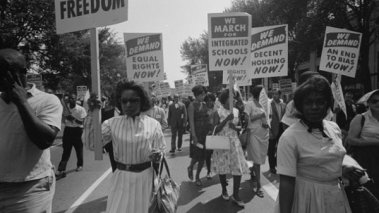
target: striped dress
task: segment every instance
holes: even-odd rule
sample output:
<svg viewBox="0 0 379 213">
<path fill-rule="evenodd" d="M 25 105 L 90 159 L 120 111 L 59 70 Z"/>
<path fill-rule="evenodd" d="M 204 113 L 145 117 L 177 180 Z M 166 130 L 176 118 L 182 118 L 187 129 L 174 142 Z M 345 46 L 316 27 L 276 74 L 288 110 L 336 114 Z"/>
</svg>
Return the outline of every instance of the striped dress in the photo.
<svg viewBox="0 0 379 213">
<path fill-rule="evenodd" d="M 138 164 L 150 161 L 149 156 L 153 150 L 165 151 L 166 145 L 162 131 L 161 126 L 158 121 L 145 115 L 136 116 L 135 119 L 125 115 L 126 116 L 117 116 L 105 121 L 102 125 L 102 137 L 104 145 L 112 140 L 115 161 L 125 164 Z M 136 212 L 147 213 L 151 198 L 152 193 L 153 173 L 153 169 L 151 168 L 140 172 L 132 172 L 117 170 L 113 173 L 110 189 L 107 202 L 107 213 L 132 212 Z"/>
</svg>

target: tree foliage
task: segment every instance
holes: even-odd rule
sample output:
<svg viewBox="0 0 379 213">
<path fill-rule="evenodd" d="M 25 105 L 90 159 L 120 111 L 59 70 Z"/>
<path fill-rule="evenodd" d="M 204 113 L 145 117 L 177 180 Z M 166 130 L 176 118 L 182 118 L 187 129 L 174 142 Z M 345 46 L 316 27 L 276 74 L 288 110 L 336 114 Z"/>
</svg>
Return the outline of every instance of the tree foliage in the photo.
<svg viewBox="0 0 379 213">
<path fill-rule="evenodd" d="M 30 64 L 30 68 L 42 74 L 44 79 L 45 86 L 54 89 L 60 88 L 65 91 L 75 90 L 75 86 L 80 85 L 85 85 L 90 86 L 90 34 L 87 30 L 57 35 L 55 25 L 54 1 L 50 0 L 32 0 L 28 1 L 20 0 L 2 0 L 0 3 L 0 48 L 11 48 L 16 49 L 25 54 Z M 102 28 L 99 32 L 100 67 L 101 81 L 102 87 L 112 84 L 121 77 L 125 77 L 124 47 L 116 41 L 116 35 L 107 28 Z"/>
</svg>

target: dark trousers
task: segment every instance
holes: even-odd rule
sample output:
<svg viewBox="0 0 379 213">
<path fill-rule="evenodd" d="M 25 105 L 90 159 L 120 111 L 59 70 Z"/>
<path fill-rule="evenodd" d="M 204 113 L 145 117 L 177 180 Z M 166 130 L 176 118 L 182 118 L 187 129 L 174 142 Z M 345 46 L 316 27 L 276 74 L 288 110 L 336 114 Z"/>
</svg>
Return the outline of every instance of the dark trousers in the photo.
<svg viewBox="0 0 379 213">
<path fill-rule="evenodd" d="M 171 129 L 172 136 L 171 139 L 171 150 L 175 150 L 176 148 L 176 138 L 178 135 L 178 146 L 177 146 L 179 150 L 182 146 L 182 138 L 184 131 L 185 130 L 183 126 L 181 127 L 176 126 L 172 126 Z"/>
<path fill-rule="evenodd" d="M 277 146 L 279 138 L 274 138 L 276 139 L 269 139 L 268 154 L 267 152 L 269 164 L 270 169 L 275 169 L 277 164 L 277 160 L 276 156 L 277 152 Z"/>
<path fill-rule="evenodd" d="M 71 154 L 72 146 L 75 149 L 77 158 L 77 167 L 83 166 L 83 144 L 81 138 L 83 130 L 82 128 L 78 127 L 65 127 L 63 134 L 62 143 L 63 141 L 63 152 L 61 160 L 58 167 L 58 171 L 64 171 L 66 170 L 66 166 Z"/>
</svg>

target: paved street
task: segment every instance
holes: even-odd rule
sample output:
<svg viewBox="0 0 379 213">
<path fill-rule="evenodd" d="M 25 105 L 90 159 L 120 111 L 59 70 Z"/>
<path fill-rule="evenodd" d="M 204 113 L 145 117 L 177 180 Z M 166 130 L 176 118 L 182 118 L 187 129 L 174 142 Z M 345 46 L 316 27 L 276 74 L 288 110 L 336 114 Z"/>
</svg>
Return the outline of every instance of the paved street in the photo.
<svg viewBox="0 0 379 213">
<path fill-rule="evenodd" d="M 211 181 L 206 179 L 206 168 L 201 172 L 203 187 L 199 187 L 188 180 L 186 169 L 189 163 L 189 136 L 187 133 L 184 137 L 183 151 L 174 155 L 168 155 L 168 160 L 174 180 L 181 184 L 181 190 L 179 202 L 178 213 L 182 213 L 187 212 L 191 213 L 214 212 L 253 212 L 268 213 L 273 211 L 274 200 L 278 192 L 278 176 L 269 174 L 267 164 L 262 167 L 263 176 L 262 181 L 265 197 L 261 198 L 254 196 L 252 185 L 248 175 L 243 176 L 241 186 L 241 190 L 240 194 L 246 205 L 245 209 L 240 208 L 230 202 L 222 200 L 220 196 L 221 190 L 218 177 L 214 176 Z M 84 152 L 84 170 L 80 172 L 73 171 L 76 167 L 76 157 L 73 150 L 70 161 L 67 167 L 68 173 L 66 177 L 57 181 L 56 191 L 53 206 L 53 212 L 60 213 L 70 212 L 81 213 L 96 213 L 105 212 L 108 186 L 111 180 L 111 175 L 109 159 L 105 154 L 103 161 L 95 161 L 93 152 L 86 150 Z M 52 162 L 57 168 L 62 152 L 62 147 L 58 145 L 51 148 Z M 165 133 L 168 146 L 170 146 L 170 131 Z M 232 180 L 230 176 L 228 190 L 230 195 L 232 192 Z"/>
</svg>

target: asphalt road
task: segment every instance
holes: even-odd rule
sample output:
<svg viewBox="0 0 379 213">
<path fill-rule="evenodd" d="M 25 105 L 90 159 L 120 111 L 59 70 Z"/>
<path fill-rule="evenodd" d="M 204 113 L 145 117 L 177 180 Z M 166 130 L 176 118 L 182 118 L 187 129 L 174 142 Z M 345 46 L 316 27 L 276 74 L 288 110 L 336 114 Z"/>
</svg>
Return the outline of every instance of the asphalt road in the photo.
<svg viewBox="0 0 379 213">
<path fill-rule="evenodd" d="M 168 155 L 168 161 L 173 178 L 177 183 L 181 184 L 181 190 L 178 205 L 178 213 L 189 213 L 216 212 L 220 213 L 227 212 L 252 212 L 269 213 L 273 212 L 273 208 L 278 191 L 278 176 L 268 173 L 268 164 L 262 166 L 262 183 L 264 191 L 264 198 L 260 198 L 254 195 L 254 184 L 249 180 L 250 176 L 248 175 L 243 176 L 240 191 L 240 196 L 246 204 L 244 209 L 239 207 L 228 201 L 221 200 L 221 188 L 217 175 L 210 180 L 205 179 L 207 169 L 203 169 L 201 174 L 203 186 L 199 187 L 188 179 L 186 169 L 190 160 L 188 156 L 189 152 L 189 139 L 188 134 L 184 136 L 183 152 L 178 152 L 174 155 Z M 93 152 L 84 149 L 84 169 L 79 172 L 75 172 L 76 164 L 76 157 L 73 149 L 70 160 L 67 166 L 67 177 L 57 180 L 56 189 L 53 205 L 53 212 L 60 213 L 72 212 L 79 213 L 98 213 L 105 212 L 108 188 L 111 178 L 109 158 L 105 153 L 103 161 L 95 161 Z M 62 153 L 62 149 L 58 138 L 57 145 L 51 148 L 51 155 L 53 164 L 57 167 Z M 166 133 L 166 140 L 169 151 L 170 145 L 170 134 L 168 130 Z M 229 177 L 228 192 L 232 195 L 232 178 Z"/>
</svg>

